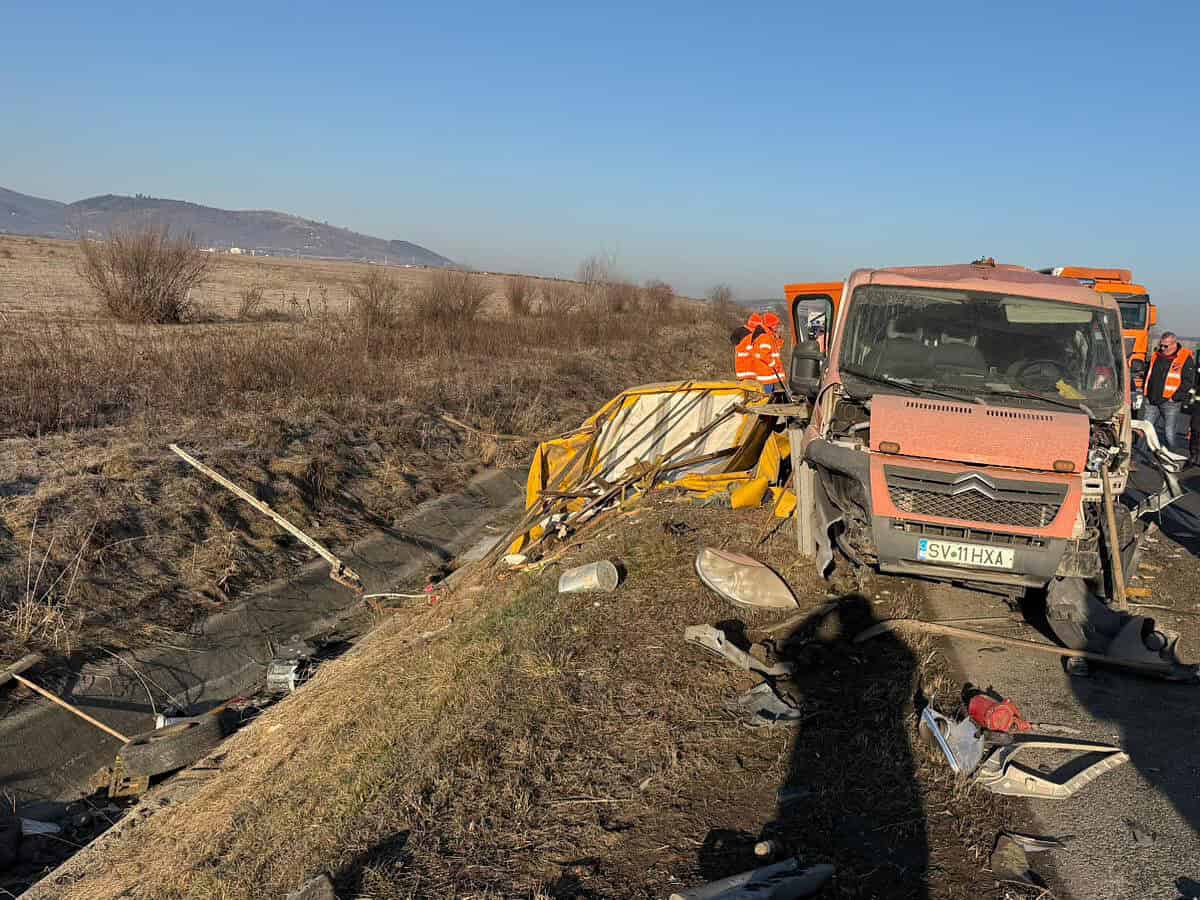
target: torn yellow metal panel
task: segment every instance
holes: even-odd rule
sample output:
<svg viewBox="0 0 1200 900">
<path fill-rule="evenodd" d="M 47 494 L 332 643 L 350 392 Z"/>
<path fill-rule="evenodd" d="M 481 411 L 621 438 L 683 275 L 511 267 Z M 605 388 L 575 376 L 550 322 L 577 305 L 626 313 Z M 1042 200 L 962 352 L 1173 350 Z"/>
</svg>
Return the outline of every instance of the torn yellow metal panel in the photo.
<svg viewBox="0 0 1200 900">
<path fill-rule="evenodd" d="M 574 431 L 540 445 L 534 455 L 527 481 L 527 509 L 537 517 L 536 523 L 512 544 L 509 552 L 517 552 L 554 526 L 579 525 L 603 509 L 624 502 L 650 489 L 672 488 L 707 497 L 758 482 L 756 503 L 761 503 L 769 486 L 779 481 L 782 464 L 789 452 L 786 435 L 774 433 L 774 420 L 740 411 L 765 405 L 769 399 L 755 383 L 719 381 L 687 381 L 630 388 L 613 398 Z"/>
</svg>

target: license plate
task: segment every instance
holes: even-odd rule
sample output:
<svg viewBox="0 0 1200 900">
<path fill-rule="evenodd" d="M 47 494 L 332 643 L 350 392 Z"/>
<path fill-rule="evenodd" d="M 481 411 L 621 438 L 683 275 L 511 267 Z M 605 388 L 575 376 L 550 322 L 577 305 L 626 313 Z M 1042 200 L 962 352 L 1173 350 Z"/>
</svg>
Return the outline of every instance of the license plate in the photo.
<svg viewBox="0 0 1200 900">
<path fill-rule="evenodd" d="M 917 550 L 918 560 L 979 567 L 1011 569 L 1014 567 L 1014 549 L 999 548 L 976 544 L 924 539 L 919 539 Z"/>
</svg>

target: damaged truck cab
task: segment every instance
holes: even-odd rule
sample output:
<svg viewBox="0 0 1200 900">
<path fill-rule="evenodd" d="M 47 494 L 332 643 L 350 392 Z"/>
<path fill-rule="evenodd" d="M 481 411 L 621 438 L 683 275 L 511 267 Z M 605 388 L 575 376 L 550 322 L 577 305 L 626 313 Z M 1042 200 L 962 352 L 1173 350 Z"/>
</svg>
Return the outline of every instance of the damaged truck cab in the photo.
<svg viewBox="0 0 1200 900">
<path fill-rule="evenodd" d="M 787 286 L 795 344 L 790 375 L 791 393 L 811 400 L 811 416 L 800 438 L 800 457 L 813 474 L 807 513 L 814 523 L 812 552 L 823 571 L 832 563 L 834 546 L 855 562 L 882 570 L 1015 591 L 1044 586 L 1057 576 L 1085 579 L 1101 597 L 1109 594 L 1102 557 L 1104 473 L 1115 496 L 1123 492 L 1129 469 L 1131 434 L 1128 375 L 1118 305 L 1111 296 L 1068 281 L 988 260 L 976 264 L 857 270 L 842 284 Z M 804 329 L 806 308 L 824 303 L 831 328 L 825 353 Z M 1118 504 L 1118 535 L 1132 535 L 1132 517 Z"/>
</svg>

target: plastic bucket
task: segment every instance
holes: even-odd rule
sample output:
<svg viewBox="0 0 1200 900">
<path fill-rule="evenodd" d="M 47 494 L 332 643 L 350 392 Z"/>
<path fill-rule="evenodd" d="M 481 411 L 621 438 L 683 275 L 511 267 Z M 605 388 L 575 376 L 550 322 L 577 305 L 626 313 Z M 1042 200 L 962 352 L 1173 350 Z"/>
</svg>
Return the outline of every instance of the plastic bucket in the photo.
<svg viewBox="0 0 1200 900">
<path fill-rule="evenodd" d="M 558 584 L 558 593 L 565 593 L 614 590 L 618 586 L 619 580 L 618 570 L 612 562 L 604 560 L 563 571 Z"/>
</svg>

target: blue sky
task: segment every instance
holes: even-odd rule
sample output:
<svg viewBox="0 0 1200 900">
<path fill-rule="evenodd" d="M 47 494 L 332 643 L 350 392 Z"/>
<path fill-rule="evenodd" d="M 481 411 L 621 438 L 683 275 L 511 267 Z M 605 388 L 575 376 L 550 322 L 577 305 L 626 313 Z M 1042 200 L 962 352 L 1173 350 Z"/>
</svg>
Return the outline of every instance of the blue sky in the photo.
<svg viewBox="0 0 1200 900">
<path fill-rule="evenodd" d="M 981 255 L 1032 265 L 1128 265 L 1156 296 L 1164 324 L 1200 334 L 1193 266 L 1200 184 L 1198 4 L 745 4 L 704 11 L 695 4 L 310 4 L 8 4 L 0 14 L 0 186 L 66 201 L 101 193 L 143 193 L 228 207 L 280 209 L 384 237 L 409 239 L 476 267 L 570 274 L 583 256 L 604 251 L 635 279 L 662 277 L 691 294 L 726 280 L 744 297 L 779 295 L 785 281 L 839 278 L 858 265 L 963 261 Z"/>
</svg>

